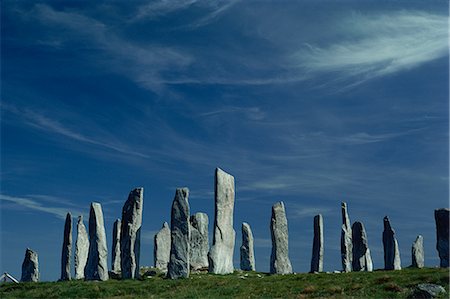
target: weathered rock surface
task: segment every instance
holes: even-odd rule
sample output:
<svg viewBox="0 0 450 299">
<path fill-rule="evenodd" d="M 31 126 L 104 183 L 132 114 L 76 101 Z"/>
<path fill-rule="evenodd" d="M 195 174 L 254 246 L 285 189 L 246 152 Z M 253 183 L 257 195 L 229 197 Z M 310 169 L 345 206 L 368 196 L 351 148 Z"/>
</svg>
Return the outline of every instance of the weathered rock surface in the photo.
<svg viewBox="0 0 450 299">
<path fill-rule="evenodd" d="M 85 280 L 98 280 L 105 281 L 109 279 L 107 263 L 107 258 L 108 254 L 103 214 L 101 205 L 99 203 L 93 202 L 90 207 L 89 228 L 89 252 L 87 262 L 85 269 Z"/>
<path fill-rule="evenodd" d="M 167 277 L 173 279 L 189 277 L 190 269 L 190 232 L 189 215 L 190 215 L 188 198 L 189 194 L 188 188 L 177 188 L 171 211 L 171 246 L 170 257 L 168 266 Z"/>
<path fill-rule="evenodd" d="M 63 240 L 61 260 L 61 276 L 59 280 L 66 281 L 71 279 L 71 264 L 72 242 L 72 217 L 70 213 L 67 213 L 65 222 Z"/>
<path fill-rule="evenodd" d="M 272 249 L 270 261 L 270 273 L 277 274 L 288 274 L 292 273 L 292 266 L 288 254 L 288 225 L 286 216 L 285 211 L 285 207 L 283 202 L 278 202 L 273 205 L 272 209 L 272 213 L 270 226 L 272 242 Z"/>
<path fill-rule="evenodd" d="M 423 241 L 423 237 L 419 234 L 416 239 L 413 243 L 412 246 L 412 250 L 411 254 L 412 258 L 412 267 L 419 268 L 423 268 L 424 266 L 424 254 Z"/>
<path fill-rule="evenodd" d="M 246 271 L 255 271 L 255 267 L 254 246 L 254 240 L 251 228 L 248 223 L 244 222 L 242 225 L 242 245 L 240 248 L 240 266 L 241 270 Z"/>
<path fill-rule="evenodd" d="M 436 248 L 438 252 L 440 259 L 440 267 L 449 267 L 449 213 L 450 209 L 446 208 L 443 208 L 435 210 L 435 215 L 436 229 L 437 239 Z"/>
<path fill-rule="evenodd" d="M 434 284 L 426 283 L 421 284 L 417 285 L 412 294 L 407 298 L 435 298 L 441 295 L 446 293 L 446 291 L 442 286 Z"/>
<path fill-rule="evenodd" d="M 122 211 L 121 238 L 120 237 L 121 251 L 121 264 L 122 278 L 127 279 L 131 278 L 133 279 L 139 277 L 140 244 L 140 238 L 142 221 L 143 203 L 143 196 L 144 188 L 135 188 L 130 193 L 127 200 L 124 205 Z"/>
<path fill-rule="evenodd" d="M 121 225 L 121 221 L 122 220 L 118 219 L 114 222 L 113 227 L 113 234 L 112 239 L 113 237 L 112 246 L 112 258 L 111 262 L 112 264 L 111 271 L 116 274 L 117 274 L 121 273 L 121 264 L 120 260 L 121 252 L 120 247 Z"/>
<path fill-rule="evenodd" d="M 401 263 L 399 249 L 397 240 L 395 236 L 395 232 L 392 228 L 389 219 L 386 215 L 383 220 L 384 225 L 384 229 L 382 237 L 383 241 L 384 254 L 384 258 L 385 270 L 401 270 Z"/>
<path fill-rule="evenodd" d="M 314 216 L 314 233 L 313 244 L 311 264 L 311 273 L 316 272 L 322 272 L 323 270 L 324 241 L 323 234 L 323 219 L 321 214 Z"/>
<path fill-rule="evenodd" d="M 207 214 L 199 212 L 190 217 L 190 235 L 190 265 L 191 269 L 196 270 L 201 268 L 208 267 L 208 253 L 209 249 L 208 230 L 208 226 L 209 220 Z"/>
<path fill-rule="evenodd" d="M 342 202 L 341 205 L 342 220 L 341 233 L 341 258 L 343 270 L 345 272 L 351 272 L 352 268 L 352 234 L 351 223 L 347 211 L 347 204 L 344 202 Z"/>
<path fill-rule="evenodd" d="M 370 272 L 373 270 L 373 266 L 369 247 L 368 246 L 368 241 L 366 232 L 364 226 L 361 222 L 354 222 L 352 229 L 352 239 L 353 243 L 352 254 L 352 271 L 366 271 Z"/>
<path fill-rule="evenodd" d="M 214 227 L 213 244 L 209 253 L 208 252 L 209 272 L 216 274 L 226 274 L 233 273 L 234 269 L 233 264 L 233 257 L 235 242 L 235 232 L 233 228 L 233 217 L 235 194 L 235 190 L 234 177 L 220 169 L 216 167 L 215 178 L 215 214 Z"/>
<path fill-rule="evenodd" d="M 83 217 L 81 214 L 78 218 L 77 227 L 77 238 L 75 246 L 75 255 L 74 259 L 75 269 L 75 279 L 84 279 L 84 273 L 89 251 L 89 240 L 87 232 L 85 226 L 83 222 Z"/>
<path fill-rule="evenodd" d="M 159 232 L 155 235 L 154 240 L 154 264 L 155 268 L 159 269 L 166 274 L 170 257 L 171 243 L 171 231 L 168 223 L 164 222 L 162 227 Z"/>
<path fill-rule="evenodd" d="M 25 253 L 25 257 L 22 266 L 22 272 L 21 281 L 24 282 L 38 282 L 39 280 L 39 269 L 38 254 L 34 251 L 28 248 L 27 248 Z"/>
</svg>

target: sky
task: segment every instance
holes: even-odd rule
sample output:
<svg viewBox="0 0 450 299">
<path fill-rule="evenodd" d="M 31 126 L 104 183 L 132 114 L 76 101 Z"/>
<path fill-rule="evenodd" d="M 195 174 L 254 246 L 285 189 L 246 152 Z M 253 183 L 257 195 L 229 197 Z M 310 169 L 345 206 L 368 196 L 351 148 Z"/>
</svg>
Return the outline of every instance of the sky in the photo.
<svg viewBox="0 0 450 299">
<path fill-rule="evenodd" d="M 449 207 L 449 33 L 447 1 L 222 1 L 218 0 L 92 1 L 7 1 L 1 2 L 1 113 L 0 270 L 19 278 L 26 247 L 38 251 L 42 281 L 59 279 L 65 213 L 71 212 L 75 223 L 77 215 L 84 215 L 86 226 L 91 201 L 102 203 L 109 251 L 112 243 L 112 226 L 132 188 L 144 186 L 141 265 L 153 265 L 153 237 L 165 221 L 170 222 L 170 211 L 176 187 L 188 187 L 191 214 L 201 211 L 209 215 L 211 233 L 214 219 L 214 171 L 217 166 L 236 177 L 234 220 L 236 239 L 234 266 L 238 269 L 242 222 L 249 222 L 255 238 L 256 270 L 268 272 L 271 248 L 270 226 L 271 206 L 280 200 L 285 203 L 289 229 L 289 255 L 295 272 L 309 272 L 313 235 L 313 216 L 322 213 L 324 225 L 324 271 L 341 270 L 340 252 L 341 202 L 346 201 L 351 222 L 362 221 L 366 228 L 375 270 L 383 267 L 382 229 L 384 216 L 389 216 L 399 243 L 403 268 L 411 265 L 411 244 L 420 233 L 424 237 L 425 265 L 432 267 L 439 265 L 433 209 Z"/>
</svg>

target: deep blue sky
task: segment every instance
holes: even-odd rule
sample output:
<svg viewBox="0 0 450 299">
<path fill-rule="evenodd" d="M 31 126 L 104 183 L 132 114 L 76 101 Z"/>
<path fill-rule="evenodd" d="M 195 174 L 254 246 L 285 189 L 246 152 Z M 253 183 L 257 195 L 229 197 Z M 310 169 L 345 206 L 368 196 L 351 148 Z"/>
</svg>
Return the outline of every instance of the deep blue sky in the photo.
<svg viewBox="0 0 450 299">
<path fill-rule="evenodd" d="M 150 2 L 121 1 L 2 1 L 1 14 L 1 260 L 0 269 L 19 278 L 25 249 L 29 246 L 39 253 L 42 280 L 58 280 L 65 213 L 88 215 L 90 202 L 97 201 L 103 205 L 108 241 L 110 247 L 113 221 L 121 215 L 121 209 L 130 189 L 139 186 L 145 187 L 141 258 L 143 266 L 153 264 L 153 235 L 170 216 L 170 209 L 176 187 L 189 186 L 191 212 L 203 211 L 209 214 L 211 230 L 214 216 L 214 168 L 220 167 L 236 177 L 235 223 L 236 237 L 235 268 L 239 267 L 238 249 L 241 244 L 241 222 L 251 224 L 256 241 L 256 269 L 268 272 L 271 246 L 269 226 L 272 203 L 285 201 L 290 233 L 290 256 L 295 272 L 308 272 L 310 263 L 314 214 L 323 213 L 325 229 L 325 271 L 340 269 L 340 201 L 347 201 L 351 221 L 361 220 L 366 226 L 375 269 L 383 267 L 382 240 L 383 216 L 389 215 L 399 241 L 403 267 L 410 265 L 410 247 L 417 234 L 424 235 L 426 266 L 437 266 L 433 209 L 449 206 L 449 165 L 448 136 L 449 106 L 448 1 L 227 1 L 158 1 Z"/>
</svg>

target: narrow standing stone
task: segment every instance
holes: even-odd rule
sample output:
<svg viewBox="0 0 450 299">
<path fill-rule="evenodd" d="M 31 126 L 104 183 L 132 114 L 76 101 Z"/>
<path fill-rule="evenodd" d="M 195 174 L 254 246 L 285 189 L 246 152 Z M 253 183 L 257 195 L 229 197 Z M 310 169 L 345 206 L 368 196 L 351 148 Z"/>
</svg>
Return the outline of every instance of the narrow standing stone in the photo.
<svg viewBox="0 0 450 299">
<path fill-rule="evenodd" d="M 423 241 L 423 237 L 419 234 L 414 242 L 413 241 L 412 248 L 412 267 L 417 268 L 423 268 L 424 266 L 424 254 Z"/>
<path fill-rule="evenodd" d="M 85 269 L 85 280 L 98 280 L 105 281 L 109 279 L 107 263 L 108 250 L 107 249 L 106 234 L 105 232 L 102 208 L 99 203 L 93 202 L 90 207 L 89 228 L 89 236 L 90 240 L 89 245 L 89 252 L 87 262 Z"/>
<path fill-rule="evenodd" d="M 383 220 L 384 223 L 383 240 L 384 256 L 385 270 L 401 270 L 401 263 L 399 249 L 397 240 L 395 237 L 395 232 L 392 228 L 389 219 L 386 215 Z"/>
<path fill-rule="evenodd" d="M 215 178 L 215 214 L 214 227 L 213 244 L 208 255 L 209 267 L 209 272 L 216 274 L 226 274 L 233 273 L 234 269 L 233 264 L 233 257 L 235 242 L 235 232 L 233 228 L 233 217 L 235 194 L 235 190 L 234 177 L 220 169 L 216 167 Z"/>
<path fill-rule="evenodd" d="M 72 217 L 70 213 L 67 213 L 65 222 L 63 240 L 62 250 L 61 263 L 61 274 L 60 281 L 66 281 L 71 279 L 71 267 L 70 262 L 71 264 L 72 242 Z"/>
<path fill-rule="evenodd" d="M 208 230 L 208 222 L 209 222 L 207 214 L 198 212 L 190 217 L 190 228 L 191 232 L 190 239 L 190 265 L 191 269 L 196 270 L 201 268 L 208 267 L 208 253 L 209 249 Z"/>
<path fill-rule="evenodd" d="M 120 258 L 121 254 L 120 245 L 121 225 L 121 221 L 122 220 L 118 219 L 114 222 L 113 227 L 113 232 L 112 253 L 112 266 L 111 271 L 116 274 L 122 273 L 121 272 L 121 265 Z"/>
<path fill-rule="evenodd" d="M 449 267 L 449 209 L 447 208 L 436 209 L 435 212 L 436 231 L 437 239 L 436 248 L 438 252 L 440 259 L 440 267 L 444 268 Z"/>
<path fill-rule="evenodd" d="M 251 228 L 248 223 L 244 222 L 242 225 L 242 245 L 240 248 L 240 266 L 241 270 L 246 271 L 255 271 L 255 267 L 254 246 L 254 240 Z"/>
<path fill-rule="evenodd" d="M 27 248 L 25 253 L 25 257 L 22 266 L 22 272 L 21 281 L 24 282 L 38 282 L 39 280 L 39 269 L 38 254 L 34 251 L 28 248 Z"/>
<path fill-rule="evenodd" d="M 127 200 L 124 205 L 122 211 L 121 238 L 120 237 L 121 251 L 121 264 L 122 278 L 127 279 L 131 278 L 133 279 L 139 277 L 140 244 L 140 237 L 142 221 L 143 203 L 143 188 L 135 188 L 130 193 Z"/>
<path fill-rule="evenodd" d="M 170 260 L 169 260 L 167 276 L 172 279 L 183 278 L 189 277 L 190 267 L 189 263 L 190 245 L 189 203 L 188 200 L 189 192 L 188 188 L 177 188 L 175 196 L 172 206 L 171 215 L 171 243 Z"/>
<path fill-rule="evenodd" d="M 154 264 L 155 268 L 159 269 L 166 274 L 170 257 L 171 239 L 171 231 L 168 223 L 164 222 L 162 227 L 160 231 L 155 235 L 154 240 Z"/>
<path fill-rule="evenodd" d="M 310 273 L 319 272 L 323 272 L 323 264 L 324 246 L 323 241 L 324 243 L 323 234 L 323 219 L 321 214 L 314 216 L 314 233 L 313 244 L 311 264 L 311 268 Z"/>
<path fill-rule="evenodd" d="M 292 273 L 292 266 L 288 254 L 288 225 L 286 216 L 285 211 L 285 207 L 283 202 L 278 202 L 273 205 L 272 210 L 271 222 L 270 224 L 272 243 L 272 251 L 270 261 L 270 273 L 275 274 L 288 274 Z"/>
<path fill-rule="evenodd" d="M 353 243 L 352 254 L 353 252 L 352 261 L 352 271 L 366 271 L 371 272 L 373 269 L 372 261 L 370 253 L 370 250 L 368 246 L 368 241 L 366 232 L 364 226 L 361 222 L 354 222 L 352 229 L 352 239 Z"/>
<path fill-rule="evenodd" d="M 77 227 L 77 240 L 75 246 L 75 255 L 74 259 L 75 267 L 75 279 L 84 279 L 84 273 L 87 261 L 89 249 L 89 240 L 87 232 L 85 226 L 83 222 L 83 217 L 81 214 L 78 218 Z"/>
<path fill-rule="evenodd" d="M 345 272 L 351 272 L 352 268 L 352 230 L 349 217 L 347 211 L 347 204 L 344 202 L 342 202 L 341 205 L 342 220 L 341 233 L 341 258 L 343 270 Z"/>
</svg>

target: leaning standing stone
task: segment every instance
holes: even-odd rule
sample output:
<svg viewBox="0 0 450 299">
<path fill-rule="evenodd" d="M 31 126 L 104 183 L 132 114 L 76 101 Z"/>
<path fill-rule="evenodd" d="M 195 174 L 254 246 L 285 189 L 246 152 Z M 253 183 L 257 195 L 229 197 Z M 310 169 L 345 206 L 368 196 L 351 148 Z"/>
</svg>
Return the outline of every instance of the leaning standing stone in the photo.
<svg viewBox="0 0 450 299">
<path fill-rule="evenodd" d="M 248 271 L 255 271 L 255 267 L 254 246 L 254 240 L 253 236 L 252 231 L 248 223 L 244 222 L 242 225 L 242 245 L 240 248 L 240 264 L 241 270 Z"/>
<path fill-rule="evenodd" d="M 414 242 L 413 241 L 412 248 L 412 267 L 419 268 L 423 268 L 424 266 L 424 254 L 423 241 L 423 237 L 419 234 Z"/>
<path fill-rule="evenodd" d="M 208 222 L 209 222 L 207 214 L 198 212 L 190 217 L 190 228 L 191 232 L 190 239 L 190 265 L 191 269 L 196 270 L 201 268 L 208 267 L 208 253 L 209 249 L 208 230 Z"/>
<path fill-rule="evenodd" d="M 344 202 L 342 202 L 341 205 L 342 220 L 341 233 L 341 258 L 343 270 L 345 272 L 351 272 L 352 268 L 352 231 L 349 217 L 347 211 L 347 204 Z"/>
<path fill-rule="evenodd" d="M 171 243 L 170 260 L 169 260 L 167 276 L 172 279 L 183 278 L 189 277 L 190 265 L 189 266 L 190 243 L 189 205 L 188 200 L 189 192 L 188 188 L 177 188 L 175 196 L 172 206 L 171 215 Z"/>
<path fill-rule="evenodd" d="M 85 268 L 87 261 L 89 249 L 89 240 L 87 232 L 85 226 L 83 222 L 83 217 L 81 214 L 78 218 L 77 227 L 77 240 L 75 246 L 75 255 L 74 259 L 75 269 L 75 279 L 84 279 L 84 274 Z"/>
<path fill-rule="evenodd" d="M 112 266 L 111 271 L 116 274 L 119 274 L 121 271 L 120 254 L 121 256 L 120 245 L 121 225 L 121 221 L 122 220 L 118 219 L 114 222 L 113 227 L 113 232 L 112 253 Z"/>
<path fill-rule="evenodd" d="M 168 223 L 164 221 L 163 226 L 159 232 L 155 235 L 154 240 L 154 264 L 155 268 L 159 269 L 166 274 L 170 257 L 171 239 L 171 232 Z"/>
<path fill-rule="evenodd" d="M 270 225 L 272 242 L 272 251 L 270 261 L 270 273 L 275 274 L 288 274 L 292 273 L 292 268 L 291 263 L 288 256 L 288 225 L 283 201 L 273 204 L 272 211 L 271 221 Z"/>
<path fill-rule="evenodd" d="M 136 188 L 131 191 L 123 207 L 122 212 L 121 237 L 120 244 L 121 242 L 121 264 L 122 278 L 126 279 L 131 278 L 139 278 L 140 241 L 140 237 L 142 221 L 143 203 L 143 188 Z"/>
<path fill-rule="evenodd" d="M 323 272 L 323 260 L 324 250 L 323 241 L 324 243 L 323 234 L 323 219 L 321 214 L 314 216 L 314 231 L 313 246 L 312 253 L 311 266 L 310 273 L 319 272 Z"/>
<path fill-rule="evenodd" d="M 28 248 L 27 247 L 24 260 L 22 266 L 22 272 L 21 281 L 24 282 L 38 282 L 39 280 L 39 269 L 38 254 L 32 250 Z"/>
<path fill-rule="evenodd" d="M 213 244 L 208 255 L 209 265 L 209 272 L 216 274 L 226 274 L 233 273 L 234 269 L 233 264 L 233 256 L 235 241 L 235 232 L 233 228 L 233 217 L 235 193 L 234 177 L 220 169 L 216 167 L 215 178 L 215 214 L 214 227 Z"/>
<path fill-rule="evenodd" d="M 401 270 L 401 263 L 399 249 L 397 240 L 395 237 L 395 232 L 392 228 L 389 220 L 386 215 L 383 220 L 384 223 L 383 240 L 384 256 L 385 270 Z"/>
<path fill-rule="evenodd" d="M 72 279 L 71 278 L 71 269 L 70 265 L 71 261 L 72 243 L 72 217 L 70 213 L 67 213 L 65 222 L 63 240 L 62 252 L 61 261 L 61 275 L 60 280 L 64 281 Z"/>
<path fill-rule="evenodd" d="M 367 234 L 363 225 L 361 222 L 355 222 L 352 227 L 352 234 L 353 248 L 352 252 L 353 254 L 352 261 L 352 265 L 353 271 L 366 271 L 371 272 L 373 269 L 372 261 L 368 244 Z"/>
<path fill-rule="evenodd" d="M 449 267 L 449 208 L 443 208 L 435 210 L 435 215 L 436 229 L 437 239 L 436 248 L 438 252 L 440 259 L 440 267 Z"/>
</svg>

